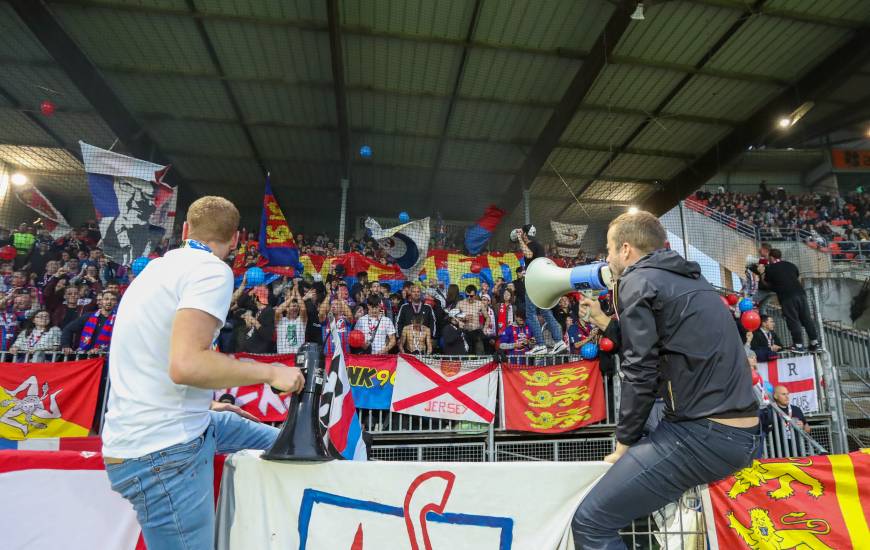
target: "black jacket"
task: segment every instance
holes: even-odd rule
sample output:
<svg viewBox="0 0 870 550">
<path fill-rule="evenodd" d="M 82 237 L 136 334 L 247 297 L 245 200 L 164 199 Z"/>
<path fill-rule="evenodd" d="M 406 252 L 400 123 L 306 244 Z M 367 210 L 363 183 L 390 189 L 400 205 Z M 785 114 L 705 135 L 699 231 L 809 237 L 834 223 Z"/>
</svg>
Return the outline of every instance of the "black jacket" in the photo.
<svg viewBox="0 0 870 550">
<path fill-rule="evenodd" d="M 772 351 L 766 337 L 761 329 L 759 329 L 753 333 L 752 339 L 750 343 L 750 347 L 756 354 L 758 361 L 764 362 L 773 356 L 775 356 L 775 352 Z M 772 332 L 773 344 L 782 347 L 781 340 L 775 332 Z"/>
<path fill-rule="evenodd" d="M 412 324 L 415 313 L 412 303 L 406 302 L 401 305 L 396 320 L 396 330 L 398 335 L 401 335 L 404 327 Z M 433 338 L 437 338 L 437 322 L 435 314 L 432 307 L 421 302 L 419 311 L 423 316 L 422 324 L 429 329 Z"/>
<path fill-rule="evenodd" d="M 469 353 L 469 347 L 462 332 L 449 321 L 444 327 L 442 333 L 442 352 L 446 355 L 465 355 Z"/>
<path fill-rule="evenodd" d="M 758 405 L 752 388 L 751 375 L 741 339 L 733 327 L 732 315 L 711 285 L 702 277 L 697 263 L 687 261 L 672 250 L 659 250 L 645 256 L 624 271 L 617 284 L 615 299 L 619 320 L 621 370 L 623 374 L 620 414 L 615 436 L 619 442 L 630 446 L 640 438 L 657 394 L 664 398 L 666 418 L 673 421 L 707 418 L 749 417 L 758 415 Z"/>
<path fill-rule="evenodd" d="M 774 291 L 781 302 L 793 297 L 806 295 L 799 279 L 799 270 L 793 263 L 783 260 L 775 263 L 766 265 L 764 274 L 759 284 L 760 288 Z"/>
</svg>

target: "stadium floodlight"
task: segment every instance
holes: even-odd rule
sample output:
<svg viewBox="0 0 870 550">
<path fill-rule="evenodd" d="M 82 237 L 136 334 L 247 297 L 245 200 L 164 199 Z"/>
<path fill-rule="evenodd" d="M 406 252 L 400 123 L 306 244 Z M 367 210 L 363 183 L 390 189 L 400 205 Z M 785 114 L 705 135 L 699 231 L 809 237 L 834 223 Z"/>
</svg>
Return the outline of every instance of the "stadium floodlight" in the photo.
<svg viewBox="0 0 870 550">
<path fill-rule="evenodd" d="M 781 117 L 778 121 L 778 126 L 783 129 L 787 129 L 788 128 L 792 125 L 792 121 L 790 117 Z"/>
<path fill-rule="evenodd" d="M 20 186 L 26 184 L 28 181 L 28 177 L 24 174 L 20 172 L 17 172 L 11 175 L 10 181 L 15 185 Z"/>
<path fill-rule="evenodd" d="M 803 103 L 799 106 L 791 113 L 787 117 L 785 116 L 779 119 L 778 124 L 781 129 L 787 129 L 793 126 L 811 110 L 814 106 L 814 102 L 808 101 Z"/>
<path fill-rule="evenodd" d="M 632 215 L 636 214 L 639 212 L 639 208 L 635 206 L 630 206 L 628 210 L 628 213 Z"/>
<path fill-rule="evenodd" d="M 630 16 L 631 20 L 641 21 L 645 19 L 644 12 L 644 7 L 643 2 L 638 2 L 634 11 Z"/>
</svg>

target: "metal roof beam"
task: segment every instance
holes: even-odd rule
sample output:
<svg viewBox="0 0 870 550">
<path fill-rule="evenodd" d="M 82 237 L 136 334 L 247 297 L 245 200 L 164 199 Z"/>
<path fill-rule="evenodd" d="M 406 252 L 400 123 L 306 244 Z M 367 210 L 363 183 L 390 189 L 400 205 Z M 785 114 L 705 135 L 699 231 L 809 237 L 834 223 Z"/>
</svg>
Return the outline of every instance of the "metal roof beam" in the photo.
<svg viewBox="0 0 870 550">
<path fill-rule="evenodd" d="M 427 201 L 429 210 L 432 208 L 436 192 L 435 182 L 442 159 L 445 145 L 447 141 L 451 118 L 455 108 L 466 66 L 469 54 L 469 47 L 463 47 L 452 89 L 449 99 L 433 162 L 433 169 L 429 183 L 429 197 Z M 471 43 L 478 23 L 482 4 L 482 0 L 475 0 L 467 30 L 465 43 Z"/>
<path fill-rule="evenodd" d="M 168 159 L 161 153 L 156 143 L 150 138 L 134 116 L 123 104 L 103 78 L 101 73 L 59 23 L 43 0 L 10 0 L 10 4 L 37 40 L 54 59 L 66 75 L 124 145 L 128 152 L 134 156 L 162 164 L 168 163 Z"/>
<path fill-rule="evenodd" d="M 813 24 L 849 29 L 857 29 L 866 26 L 857 21 L 841 18 L 834 17 L 818 16 L 794 10 L 770 6 L 766 6 L 753 10 L 753 14 L 759 14 Z M 693 0 L 697 3 L 718 7 L 737 9 L 742 11 L 747 7 L 745 1 L 739 0 Z"/>
<path fill-rule="evenodd" d="M 333 89 L 335 101 L 339 135 L 339 152 L 342 163 L 342 175 L 343 179 L 349 179 L 351 170 L 350 133 L 348 118 L 347 97 L 344 72 L 340 16 L 338 9 L 338 0 L 327 0 L 327 11 L 332 74 L 333 80 Z"/>
<path fill-rule="evenodd" d="M 236 118 L 234 123 L 240 125 L 246 141 L 251 149 L 252 153 L 264 176 L 268 173 L 268 168 L 264 164 L 257 146 L 249 127 L 245 122 L 242 110 L 229 82 L 224 78 L 226 74 L 213 43 L 201 18 L 195 18 L 195 24 L 200 38 L 208 54 L 214 68 L 221 81 L 225 93 Z M 200 13 L 197 8 L 194 0 L 186 0 L 187 7 L 191 15 L 195 15 Z"/>
<path fill-rule="evenodd" d="M 620 0 L 595 42 L 589 56 L 577 71 L 551 116 L 501 200 L 499 206 L 508 211 L 512 210 L 520 200 L 523 190 L 529 187 L 541 170 L 580 106 L 598 76 L 606 65 L 606 60 L 628 28 L 631 21 L 630 14 L 635 2 L 628 0 Z"/>
<path fill-rule="evenodd" d="M 684 197 L 706 183 L 723 165 L 727 165 L 745 151 L 749 145 L 756 145 L 763 142 L 773 132 L 776 119 L 784 112 L 790 112 L 802 101 L 813 99 L 817 93 L 822 93 L 831 87 L 836 87 L 851 76 L 855 70 L 870 58 L 870 29 L 863 28 L 856 31 L 851 39 L 838 48 L 818 64 L 790 88 L 763 106 L 744 124 L 732 131 L 705 154 L 669 181 L 656 193 L 646 200 L 645 207 L 658 215 L 663 213 L 676 204 Z"/>
</svg>

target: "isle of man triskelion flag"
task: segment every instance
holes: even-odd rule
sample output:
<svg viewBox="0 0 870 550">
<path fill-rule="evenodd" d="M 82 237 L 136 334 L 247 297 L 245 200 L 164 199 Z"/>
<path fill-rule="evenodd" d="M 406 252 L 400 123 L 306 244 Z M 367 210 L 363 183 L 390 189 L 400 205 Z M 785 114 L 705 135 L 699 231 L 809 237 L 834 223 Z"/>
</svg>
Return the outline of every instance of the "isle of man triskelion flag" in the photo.
<svg viewBox="0 0 870 550">
<path fill-rule="evenodd" d="M 0 438 L 14 440 L 52 437 L 87 436 L 92 425 L 98 397 L 100 381 L 104 360 L 98 358 L 85 360 L 56 363 L 0 363 Z"/>
</svg>

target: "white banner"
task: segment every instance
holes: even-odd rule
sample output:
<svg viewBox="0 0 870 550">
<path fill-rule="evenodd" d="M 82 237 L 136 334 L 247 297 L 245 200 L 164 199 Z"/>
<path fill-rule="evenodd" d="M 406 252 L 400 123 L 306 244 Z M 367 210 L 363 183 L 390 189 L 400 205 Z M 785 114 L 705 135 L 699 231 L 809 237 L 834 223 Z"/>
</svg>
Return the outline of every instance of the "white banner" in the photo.
<svg viewBox="0 0 870 550">
<path fill-rule="evenodd" d="M 477 463 L 360 462 L 337 461 L 315 464 L 269 462 L 259 459 L 259 451 L 244 451 L 227 458 L 219 506 L 217 548 L 221 550 L 275 549 L 324 550 L 410 550 L 414 549 L 535 550 L 571 550 L 570 521 L 581 499 L 609 466 L 602 462 L 577 463 L 529 462 Z"/>
<path fill-rule="evenodd" d="M 371 233 L 372 238 L 378 241 L 382 249 L 395 259 L 398 266 L 409 280 L 416 279 L 427 257 L 430 237 L 430 218 L 411 221 L 391 228 L 381 228 L 380 224 L 372 218 L 367 218 L 364 225 Z"/>
<path fill-rule="evenodd" d="M 551 221 L 551 229 L 553 233 L 556 244 L 562 246 L 572 246 L 579 247 L 588 227 L 587 225 L 581 225 L 564 223 Z"/>
<path fill-rule="evenodd" d="M 758 371 L 764 380 L 775 387 L 781 385 L 789 390 L 791 404 L 800 407 L 803 413 L 818 412 L 819 408 L 816 384 L 814 356 L 809 355 L 787 358 L 781 358 L 758 364 Z"/>
<path fill-rule="evenodd" d="M 411 355 L 400 355 L 397 360 L 396 374 L 391 406 L 391 411 L 435 418 L 491 423 L 494 419 L 498 378 L 497 364 L 487 359 L 462 361 L 425 358 L 425 361 Z"/>
<path fill-rule="evenodd" d="M 96 549 L 135 550 L 140 536 L 140 529 L 132 505 L 111 489 L 100 454 L 88 452 L 5 451 L 0 459 L 0 512 L 3 528 L 2 547 L 10 549 L 43 549 L 88 550 Z"/>
</svg>

